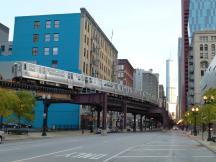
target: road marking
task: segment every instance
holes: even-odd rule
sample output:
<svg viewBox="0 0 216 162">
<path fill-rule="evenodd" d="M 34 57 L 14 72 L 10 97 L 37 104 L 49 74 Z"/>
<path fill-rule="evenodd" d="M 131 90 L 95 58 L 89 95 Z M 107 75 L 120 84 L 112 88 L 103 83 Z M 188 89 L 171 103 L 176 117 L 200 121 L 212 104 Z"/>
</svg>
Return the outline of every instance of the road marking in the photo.
<svg viewBox="0 0 216 162">
<path fill-rule="evenodd" d="M 216 157 L 216 156 L 191 156 L 195 158 L 195 157 L 198 158 L 203 158 L 201 157 L 205 158 L 212 157 Z"/>
<path fill-rule="evenodd" d="M 113 159 L 122 154 L 134 148 L 135 147 L 130 147 L 122 151 L 117 154 L 116 154 L 105 160 L 102 162 L 107 162 L 111 160 L 112 159 Z"/>
<path fill-rule="evenodd" d="M 61 156 L 66 157 L 66 158 L 71 156 L 77 153 L 78 152 L 73 152 L 68 154 L 56 155 L 57 156 Z"/>
<path fill-rule="evenodd" d="M 172 156 L 119 156 L 116 158 L 167 158 Z"/>
<path fill-rule="evenodd" d="M 0 150 L 0 152 L 10 151 L 15 150 L 19 150 L 21 148 L 12 148 L 10 149 Z"/>
<path fill-rule="evenodd" d="M 59 156 L 67 158 L 71 157 L 72 158 L 81 158 L 88 159 L 86 158 L 91 159 L 99 159 L 103 157 L 107 156 L 107 154 L 103 154 L 89 153 L 85 153 L 72 152 L 72 153 L 65 154 L 55 155 L 59 157 Z"/>
<path fill-rule="evenodd" d="M 175 150 L 179 151 L 180 150 L 186 150 L 184 149 L 175 149 L 169 148 L 171 149 L 135 149 L 130 151 L 143 151 L 141 150 L 146 151 L 156 151 L 154 150 L 159 151 L 164 151 L 162 150 L 166 151 L 168 150 L 169 151 L 173 150 L 171 151 Z"/>
<path fill-rule="evenodd" d="M 82 146 L 77 146 L 79 147 L 76 147 L 64 150 L 59 151 L 46 154 L 44 154 L 36 156 L 23 159 L 12 161 L 13 162 L 20 162 L 29 160 L 38 158 L 43 157 L 49 156 L 55 154 L 68 151 L 82 148 Z"/>
<path fill-rule="evenodd" d="M 107 154 L 101 154 L 94 156 L 89 159 L 99 159 L 103 157 L 107 156 Z"/>
</svg>

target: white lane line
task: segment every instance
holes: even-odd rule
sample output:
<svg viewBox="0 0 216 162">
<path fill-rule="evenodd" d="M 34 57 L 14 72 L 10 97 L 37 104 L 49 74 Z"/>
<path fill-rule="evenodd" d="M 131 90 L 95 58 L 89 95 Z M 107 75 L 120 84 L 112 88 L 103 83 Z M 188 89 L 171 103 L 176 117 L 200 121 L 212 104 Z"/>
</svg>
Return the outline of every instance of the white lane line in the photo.
<svg viewBox="0 0 216 162">
<path fill-rule="evenodd" d="M 64 150 L 59 151 L 46 154 L 44 154 L 36 156 L 23 159 L 12 161 L 13 162 L 20 162 L 29 160 L 39 158 L 48 156 L 59 153 L 68 151 L 82 148 L 82 146 L 77 146 L 79 147 L 76 147 Z"/>
<path fill-rule="evenodd" d="M 131 147 L 127 148 L 127 149 L 122 151 L 117 154 L 116 154 L 105 160 L 102 162 L 107 162 L 111 160 L 112 159 L 113 159 L 122 154 L 134 148 L 135 147 Z"/>
<path fill-rule="evenodd" d="M 10 148 L 12 149 L 8 149 L 0 150 L 0 152 L 10 151 L 15 150 L 19 150 L 21 148 Z"/>
<path fill-rule="evenodd" d="M 164 151 L 162 150 L 167 151 L 174 151 L 187 150 L 185 149 L 175 149 L 169 148 L 171 149 L 135 149 L 130 151 L 143 151 L 141 150 L 146 151 L 156 151 L 154 150 L 159 151 Z"/>
<path fill-rule="evenodd" d="M 212 158 L 210 157 L 216 157 L 216 156 L 193 156 L 191 157 L 198 158 L 210 158 L 208 157 Z"/>
<path fill-rule="evenodd" d="M 167 158 L 172 156 L 119 156 L 116 158 Z"/>
</svg>

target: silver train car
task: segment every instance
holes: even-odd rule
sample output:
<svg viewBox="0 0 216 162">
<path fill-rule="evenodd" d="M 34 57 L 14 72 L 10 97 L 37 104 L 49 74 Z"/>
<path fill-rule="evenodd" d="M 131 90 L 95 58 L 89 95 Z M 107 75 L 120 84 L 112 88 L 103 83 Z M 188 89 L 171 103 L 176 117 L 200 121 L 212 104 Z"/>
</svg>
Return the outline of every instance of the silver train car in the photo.
<svg viewBox="0 0 216 162">
<path fill-rule="evenodd" d="M 210 64 L 206 70 L 206 71 L 200 82 L 200 84 L 201 94 L 203 95 L 205 91 L 206 91 L 211 88 L 216 88 L 216 57 L 214 57 Z"/>
<path fill-rule="evenodd" d="M 22 61 L 18 61 L 13 64 L 12 69 L 13 80 L 23 82 L 30 82 L 34 84 L 44 84 L 54 86 L 63 87 L 71 89 L 75 88 L 85 88 L 91 90 L 101 91 L 125 96 L 134 97 L 138 98 L 138 99 L 150 101 L 156 103 L 157 103 L 157 98 L 150 95 L 142 91 L 136 91 L 130 87 L 109 81 L 100 79 L 85 75 L 71 72 L 53 68 L 43 66 L 27 62 Z"/>
</svg>

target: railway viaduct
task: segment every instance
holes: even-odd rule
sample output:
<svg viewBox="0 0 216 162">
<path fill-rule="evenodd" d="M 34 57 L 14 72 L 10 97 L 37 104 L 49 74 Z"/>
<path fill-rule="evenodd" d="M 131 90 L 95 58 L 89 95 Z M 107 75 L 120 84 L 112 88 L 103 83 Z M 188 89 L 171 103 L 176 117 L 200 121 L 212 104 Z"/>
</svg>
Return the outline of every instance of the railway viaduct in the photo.
<svg viewBox="0 0 216 162">
<path fill-rule="evenodd" d="M 43 129 L 43 134 L 41 135 L 46 135 L 48 112 L 50 104 L 68 103 L 84 105 L 94 106 L 97 113 L 97 127 L 100 127 L 100 114 L 102 111 L 102 134 L 106 134 L 107 126 L 107 111 L 115 111 L 123 113 L 123 130 L 126 130 L 126 123 L 127 113 L 132 113 L 134 116 L 134 131 L 136 131 L 136 115 L 140 115 L 141 122 L 144 115 L 157 121 L 162 123 L 164 128 L 168 127 L 170 119 L 169 120 L 168 112 L 163 108 L 158 107 L 157 103 L 152 103 L 147 101 L 129 97 L 116 95 L 111 93 L 98 92 L 96 93 L 87 93 L 83 94 L 78 90 L 64 89 L 60 88 L 43 86 L 33 85 L 25 83 L 20 83 L 0 80 L 0 87 L 5 88 L 17 90 L 26 90 L 31 91 L 34 93 L 37 100 L 43 100 L 44 108 Z M 51 96 L 48 98 L 43 98 L 44 94 L 46 96 Z M 141 123 L 141 131 L 142 129 L 142 121 Z"/>
</svg>

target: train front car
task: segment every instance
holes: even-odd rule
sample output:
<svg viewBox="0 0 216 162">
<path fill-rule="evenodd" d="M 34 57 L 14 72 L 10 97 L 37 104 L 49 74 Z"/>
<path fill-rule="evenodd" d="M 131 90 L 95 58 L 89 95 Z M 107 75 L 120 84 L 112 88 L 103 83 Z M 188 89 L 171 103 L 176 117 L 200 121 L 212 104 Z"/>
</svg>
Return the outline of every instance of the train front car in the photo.
<svg viewBox="0 0 216 162">
<path fill-rule="evenodd" d="M 12 68 L 13 80 L 21 82 L 26 82 L 34 84 L 36 84 L 41 80 L 43 80 L 45 76 L 44 74 L 40 74 L 41 70 L 40 71 L 40 66 L 38 66 L 38 65 L 26 62 L 15 62 Z"/>
</svg>

